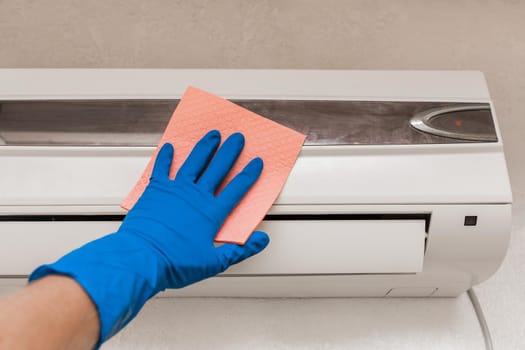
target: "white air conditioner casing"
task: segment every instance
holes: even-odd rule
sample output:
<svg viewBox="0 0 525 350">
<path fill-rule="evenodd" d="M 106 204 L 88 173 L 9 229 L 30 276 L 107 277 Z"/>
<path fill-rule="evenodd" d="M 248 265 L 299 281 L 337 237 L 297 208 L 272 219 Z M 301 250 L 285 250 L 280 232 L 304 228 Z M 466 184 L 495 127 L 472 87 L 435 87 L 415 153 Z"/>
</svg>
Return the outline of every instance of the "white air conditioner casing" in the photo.
<svg viewBox="0 0 525 350">
<path fill-rule="evenodd" d="M 456 296 L 493 275 L 506 255 L 510 232 L 512 199 L 500 131 L 482 72 L 438 71 L 209 70 L 0 69 L 0 289 L 20 288 L 36 265 L 53 261 L 79 245 L 116 230 L 124 212 L 119 206 L 143 171 L 160 136 L 160 132 L 171 113 L 171 105 L 190 84 L 235 101 L 308 134 L 308 139 L 282 192 L 259 228 L 271 235 L 271 243 L 263 253 L 226 271 L 221 275 L 180 290 L 166 291 L 163 296 L 350 297 Z"/>
</svg>

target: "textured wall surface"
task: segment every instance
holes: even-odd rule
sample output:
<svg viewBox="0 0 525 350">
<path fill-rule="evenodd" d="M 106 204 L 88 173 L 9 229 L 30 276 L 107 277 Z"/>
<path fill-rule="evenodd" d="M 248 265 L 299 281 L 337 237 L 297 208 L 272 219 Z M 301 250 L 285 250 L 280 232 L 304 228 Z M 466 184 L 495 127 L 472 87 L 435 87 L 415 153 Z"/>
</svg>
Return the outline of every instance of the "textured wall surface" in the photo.
<svg viewBox="0 0 525 350">
<path fill-rule="evenodd" d="M 516 349 L 525 343 L 525 227 L 525 155 L 525 1 L 496 0 L 424 1 L 409 0 L 357 1 L 330 0 L 234 1 L 188 1 L 158 0 L 85 1 L 61 0 L 50 1 L 0 0 L 0 67 L 100 67 L 261 68 L 424 69 L 457 69 L 482 70 L 486 75 L 500 120 L 515 199 L 514 231 L 508 257 L 497 275 L 477 289 L 498 349 Z M 277 301 L 245 300 L 239 303 L 228 300 L 154 300 L 131 327 L 108 344 L 107 349 L 142 348 L 229 348 L 320 349 L 343 349 L 349 346 L 389 348 L 395 345 L 407 348 L 479 348 L 481 341 L 479 330 L 465 296 L 456 300 L 434 301 L 379 301 L 357 300 L 307 301 L 281 300 Z"/>
</svg>

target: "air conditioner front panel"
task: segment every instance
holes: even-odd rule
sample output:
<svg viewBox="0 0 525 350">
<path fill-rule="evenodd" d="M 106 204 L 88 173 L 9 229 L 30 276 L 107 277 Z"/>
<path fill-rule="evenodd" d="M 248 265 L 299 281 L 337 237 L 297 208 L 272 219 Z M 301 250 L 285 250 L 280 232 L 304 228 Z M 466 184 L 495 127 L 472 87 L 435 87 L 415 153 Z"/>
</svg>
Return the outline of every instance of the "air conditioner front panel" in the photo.
<svg viewBox="0 0 525 350">
<path fill-rule="evenodd" d="M 419 220 L 297 220 L 289 221 L 264 221 L 257 229 L 268 232 L 271 238 L 271 242 L 268 248 L 258 256 L 242 264 L 232 267 L 225 272 L 229 275 L 273 275 L 302 274 L 415 273 L 421 271 L 423 264 L 425 237 L 425 220 Z M 3 243 L 0 247 L 0 276 L 26 276 L 38 265 L 54 261 L 70 251 L 92 240 L 117 230 L 120 222 L 116 221 L 5 221 L 0 223 L 0 230 Z"/>
<path fill-rule="evenodd" d="M 425 220 L 305 220 L 303 221 L 265 221 L 257 229 L 270 233 L 271 241 L 270 246 L 257 256 L 239 265 L 227 269 L 226 274 L 321 274 L 332 273 L 336 274 L 361 273 L 414 273 L 422 271 L 425 239 Z"/>
</svg>

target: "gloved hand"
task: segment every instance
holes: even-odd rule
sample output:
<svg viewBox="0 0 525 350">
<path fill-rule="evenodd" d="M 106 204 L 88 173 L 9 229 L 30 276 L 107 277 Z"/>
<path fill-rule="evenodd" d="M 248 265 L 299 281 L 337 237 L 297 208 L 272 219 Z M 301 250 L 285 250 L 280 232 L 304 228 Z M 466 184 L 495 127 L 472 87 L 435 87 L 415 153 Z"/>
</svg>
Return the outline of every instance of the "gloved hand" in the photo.
<svg viewBox="0 0 525 350">
<path fill-rule="evenodd" d="M 264 249 L 270 240 L 264 232 L 254 232 L 245 245 L 224 244 L 216 248 L 213 243 L 214 238 L 226 218 L 258 178 L 264 165 L 260 158 L 254 158 L 220 193 L 214 194 L 244 147 L 244 137 L 239 133 L 231 135 L 215 154 L 220 142 L 219 131 L 211 131 L 198 142 L 178 172 L 174 181 L 167 178 L 174 153 L 172 144 L 165 144 L 158 154 L 149 184 L 143 194 L 128 214 L 117 232 L 89 243 L 66 255 L 53 264 L 40 266 L 30 275 L 29 282 L 50 274 L 61 274 L 71 276 L 85 289 L 97 307 L 101 325 L 99 345 L 124 327 L 138 312 L 147 300 L 165 288 L 180 288 L 215 275 Z"/>
</svg>

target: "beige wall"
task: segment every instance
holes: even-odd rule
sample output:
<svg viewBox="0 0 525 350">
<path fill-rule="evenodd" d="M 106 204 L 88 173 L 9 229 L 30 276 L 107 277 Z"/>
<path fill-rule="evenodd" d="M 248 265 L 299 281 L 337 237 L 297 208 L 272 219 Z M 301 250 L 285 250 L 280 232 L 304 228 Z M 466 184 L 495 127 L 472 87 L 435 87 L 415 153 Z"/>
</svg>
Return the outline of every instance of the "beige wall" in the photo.
<svg viewBox="0 0 525 350">
<path fill-rule="evenodd" d="M 472 69 L 485 71 L 500 119 L 516 197 L 525 197 L 525 159 L 521 152 L 524 148 L 525 106 L 525 1 L 468 0 L 424 1 L 409 0 L 359 1 L 327 0 L 310 1 L 248 1 L 244 0 L 216 1 L 131 0 L 111 1 L 75 1 L 65 0 L 43 1 L 0 1 L 0 67 L 201 67 L 256 68 L 337 68 L 360 69 Z"/>
</svg>

